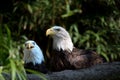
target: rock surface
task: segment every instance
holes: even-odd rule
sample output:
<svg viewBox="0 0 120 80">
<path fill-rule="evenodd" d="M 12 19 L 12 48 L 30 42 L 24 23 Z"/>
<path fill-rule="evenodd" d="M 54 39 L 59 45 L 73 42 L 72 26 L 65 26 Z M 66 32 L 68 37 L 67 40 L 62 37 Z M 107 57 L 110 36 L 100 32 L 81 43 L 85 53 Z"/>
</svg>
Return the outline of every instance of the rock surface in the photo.
<svg viewBox="0 0 120 80">
<path fill-rule="evenodd" d="M 93 66 L 89 68 L 82 69 L 76 70 L 66 70 L 59 72 L 52 72 L 48 74 L 45 74 L 45 76 L 46 80 L 120 80 L 120 62 L 113 62 L 111 63 L 105 63 Z M 42 80 L 42 78 L 39 78 L 41 77 L 34 74 L 29 74 L 27 75 L 28 79 L 29 80 Z"/>
</svg>

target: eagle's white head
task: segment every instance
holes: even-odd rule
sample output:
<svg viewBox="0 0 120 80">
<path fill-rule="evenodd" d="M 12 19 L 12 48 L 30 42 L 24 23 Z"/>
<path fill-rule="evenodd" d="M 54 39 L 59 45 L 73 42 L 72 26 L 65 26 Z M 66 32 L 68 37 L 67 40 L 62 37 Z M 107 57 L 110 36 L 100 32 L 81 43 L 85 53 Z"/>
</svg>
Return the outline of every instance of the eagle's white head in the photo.
<svg viewBox="0 0 120 80">
<path fill-rule="evenodd" d="M 25 42 L 25 49 L 23 51 L 24 55 L 23 59 L 25 63 L 30 63 L 31 62 L 35 65 L 36 64 L 40 64 L 44 61 L 44 57 L 42 52 L 40 48 L 36 43 L 36 42 L 32 40 L 29 40 Z"/>
<path fill-rule="evenodd" d="M 51 28 L 47 29 L 46 34 L 47 37 L 48 35 L 52 36 L 53 40 L 53 49 L 58 50 L 58 51 L 63 50 L 63 51 L 66 50 L 70 52 L 73 50 L 73 44 L 71 38 L 69 34 L 63 27 L 59 26 L 54 26 Z"/>
</svg>

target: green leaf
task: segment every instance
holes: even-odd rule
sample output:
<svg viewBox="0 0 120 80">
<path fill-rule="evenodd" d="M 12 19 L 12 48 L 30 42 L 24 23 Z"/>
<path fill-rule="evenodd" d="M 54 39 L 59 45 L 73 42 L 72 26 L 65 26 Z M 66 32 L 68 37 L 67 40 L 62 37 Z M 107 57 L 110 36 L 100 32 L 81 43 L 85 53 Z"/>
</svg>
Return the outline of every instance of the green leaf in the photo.
<svg viewBox="0 0 120 80">
<path fill-rule="evenodd" d="M 33 12 L 31 5 L 27 4 L 28 11 L 32 14 Z"/>
<path fill-rule="evenodd" d="M 109 59 L 106 53 L 102 52 L 101 51 L 101 55 L 107 60 L 108 63 L 109 61 Z"/>
<path fill-rule="evenodd" d="M 10 59 L 11 72 L 11 76 L 12 80 L 15 80 L 16 78 L 16 67 L 14 61 Z"/>
</svg>

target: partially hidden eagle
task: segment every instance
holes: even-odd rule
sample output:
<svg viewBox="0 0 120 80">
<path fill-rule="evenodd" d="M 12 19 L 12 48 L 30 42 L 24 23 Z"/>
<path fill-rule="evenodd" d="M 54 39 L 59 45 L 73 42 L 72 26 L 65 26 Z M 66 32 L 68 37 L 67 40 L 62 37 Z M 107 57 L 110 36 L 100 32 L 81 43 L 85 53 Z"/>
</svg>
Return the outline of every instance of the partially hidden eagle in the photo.
<svg viewBox="0 0 120 80">
<path fill-rule="evenodd" d="M 52 51 L 50 53 L 50 61 L 49 59 L 48 63 L 50 66 L 50 70 L 53 71 L 59 71 L 67 69 L 78 69 L 90 67 L 90 66 L 98 64 L 103 63 L 103 61 L 99 54 L 98 54 L 94 51 L 91 50 L 79 49 L 74 46 L 70 36 L 68 32 L 67 33 L 66 29 L 60 26 L 54 26 L 46 30 L 46 36 L 48 36 L 48 35 L 52 37 L 53 42 L 52 43 Z"/>
<path fill-rule="evenodd" d="M 23 55 L 24 65 L 25 69 L 32 69 L 30 70 L 38 71 L 42 73 L 47 73 L 48 70 L 47 69 L 45 65 L 44 58 L 42 51 L 38 45 L 37 45 L 35 41 L 31 40 L 29 40 L 25 42 L 25 49 L 23 50 L 24 56 Z M 27 71 L 27 73 L 31 73 L 29 72 Z"/>
</svg>

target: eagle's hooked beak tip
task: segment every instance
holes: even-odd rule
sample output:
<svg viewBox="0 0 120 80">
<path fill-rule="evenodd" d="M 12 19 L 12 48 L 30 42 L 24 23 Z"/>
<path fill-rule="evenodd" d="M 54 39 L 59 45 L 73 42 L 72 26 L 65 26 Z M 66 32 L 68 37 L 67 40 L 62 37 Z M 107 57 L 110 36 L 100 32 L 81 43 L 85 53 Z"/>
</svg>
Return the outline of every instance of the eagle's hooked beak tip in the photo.
<svg viewBox="0 0 120 80">
<path fill-rule="evenodd" d="M 46 35 L 47 37 L 49 34 L 49 30 L 47 28 Z"/>
<path fill-rule="evenodd" d="M 54 31 L 50 28 L 51 29 L 47 29 L 46 32 L 46 36 L 51 35 L 55 34 L 54 33 Z"/>
</svg>

